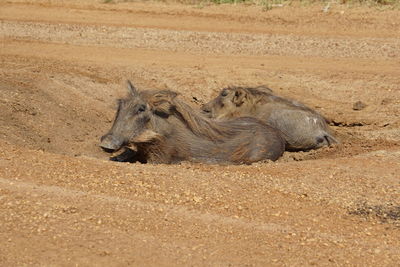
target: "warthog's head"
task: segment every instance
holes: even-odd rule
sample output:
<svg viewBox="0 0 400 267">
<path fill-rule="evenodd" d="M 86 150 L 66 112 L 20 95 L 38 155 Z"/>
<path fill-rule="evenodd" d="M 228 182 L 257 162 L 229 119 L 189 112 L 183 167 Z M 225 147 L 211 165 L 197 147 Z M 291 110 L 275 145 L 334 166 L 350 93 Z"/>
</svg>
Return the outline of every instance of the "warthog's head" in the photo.
<svg viewBox="0 0 400 267">
<path fill-rule="evenodd" d="M 153 120 L 156 112 L 160 116 L 168 116 L 163 110 L 162 100 L 163 94 L 154 95 L 150 102 L 147 96 L 142 94 L 128 80 L 127 85 L 129 93 L 127 98 L 118 100 L 118 108 L 112 127 L 106 135 L 102 136 L 100 145 L 106 152 L 114 152 L 125 146 L 129 146 L 133 149 L 135 149 L 135 143 L 145 143 L 159 138 L 159 134 L 154 131 L 154 127 Z M 173 93 L 168 91 L 168 93 L 173 94 Z"/>
<path fill-rule="evenodd" d="M 249 115 L 249 112 L 252 110 L 255 98 L 253 93 L 249 91 L 249 88 L 237 87 L 227 87 L 229 88 L 224 88 L 216 98 L 205 104 L 202 107 L 203 112 L 207 114 L 209 117 L 218 119 L 223 118 L 239 117 L 240 116 Z M 272 92 L 269 88 L 262 86 L 256 88 L 268 93 Z"/>
</svg>

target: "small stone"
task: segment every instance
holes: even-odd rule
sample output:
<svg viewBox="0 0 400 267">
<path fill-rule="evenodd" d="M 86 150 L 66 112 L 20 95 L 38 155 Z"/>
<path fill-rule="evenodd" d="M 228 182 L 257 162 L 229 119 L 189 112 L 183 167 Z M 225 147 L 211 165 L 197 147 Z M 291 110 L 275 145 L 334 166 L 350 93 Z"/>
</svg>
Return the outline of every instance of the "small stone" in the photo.
<svg viewBox="0 0 400 267">
<path fill-rule="evenodd" d="M 193 196 L 193 200 L 198 203 L 199 202 L 203 199 L 200 197 L 195 196 L 194 198 Z"/>
<path fill-rule="evenodd" d="M 353 110 L 358 110 L 356 111 L 364 109 L 367 105 L 364 103 L 360 101 L 358 101 L 354 103 L 353 106 Z"/>
</svg>

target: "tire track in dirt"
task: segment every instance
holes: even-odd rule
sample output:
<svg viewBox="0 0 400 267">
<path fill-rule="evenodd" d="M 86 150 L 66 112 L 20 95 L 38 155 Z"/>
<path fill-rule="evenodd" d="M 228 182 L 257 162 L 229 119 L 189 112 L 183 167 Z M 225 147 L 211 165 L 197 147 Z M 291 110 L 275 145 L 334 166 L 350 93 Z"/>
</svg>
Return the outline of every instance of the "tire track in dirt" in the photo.
<svg viewBox="0 0 400 267">
<path fill-rule="evenodd" d="M 321 57 L 314 57 L 310 58 L 289 56 L 275 56 L 271 55 L 259 56 L 238 56 L 234 58 L 222 55 L 216 55 L 212 57 L 206 57 L 189 53 L 186 54 L 177 61 L 178 52 L 163 51 L 162 53 L 149 49 L 140 49 L 114 48 L 111 50 L 107 47 L 65 45 L 34 41 L 20 41 L 3 39 L 3 48 L 0 52 L 3 55 L 16 55 L 28 57 L 38 57 L 54 59 L 62 57 L 65 60 L 76 61 L 84 63 L 90 62 L 115 64 L 121 66 L 128 66 L 139 60 L 141 64 L 150 65 L 155 64 L 165 65 L 173 67 L 192 67 L 198 64 L 217 69 L 226 69 L 227 66 L 235 66 L 247 69 L 277 70 L 275 71 L 285 70 L 300 71 L 327 72 L 331 71 L 339 73 L 357 72 L 387 75 L 396 75 L 400 73 L 400 70 L 396 68 L 398 62 L 393 62 L 385 60 L 380 60 L 359 59 L 356 65 L 351 64 L 355 60 L 342 58 L 329 59 Z"/>
<path fill-rule="evenodd" d="M 80 25 L 68 24 L 28 23 L 8 21 L 3 21 L 0 26 L 0 38 L 23 40 L 32 40 L 44 42 L 91 46 L 104 46 L 116 48 L 134 48 L 153 49 L 180 52 L 186 52 L 208 54 L 241 55 L 272 55 L 314 57 L 345 58 L 392 59 L 400 57 L 400 38 L 361 38 L 356 40 L 349 38 L 324 38 L 283 35 L 207 32 L 183 31 L 152 29 L 146 29 L 122 27 Z"/>
</svg>

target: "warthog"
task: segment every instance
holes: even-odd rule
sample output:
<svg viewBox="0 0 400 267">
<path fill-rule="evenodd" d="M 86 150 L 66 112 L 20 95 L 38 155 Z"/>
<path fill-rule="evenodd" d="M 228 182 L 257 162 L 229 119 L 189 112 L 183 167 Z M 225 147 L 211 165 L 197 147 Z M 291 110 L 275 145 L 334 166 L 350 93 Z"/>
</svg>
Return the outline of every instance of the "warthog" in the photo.
<svg viewBox="0 0 400 267">
<path fill-rule="evenodd" d="M 250 164 L 264 159 L 276 160 L 283 154 L 285 143 L 279 132 L 271 127 L 254 118 L 241 118 L 224 121 L 218 121 L 208 118 L 178 99 L 177 93 L 166 90 L 151 90 L 139 91 L 128 81 L 129 94 L 127 98 L 119 100 L 119 106 L 112 126 L 109 132 L 101 138 L 101 147 L 108 152 L 116 151 L 124 147 L 128 147 L 132 150 L 128 155 L 135 158 L 129 161 L 136 161 L 154 163 L 174 163 L 184 160 L 208 163 L 219 163 Z M 116 157 L 116 160 L 126 160 L 126 156 Z"/>
<path fill-rule="evenodd" d="M 286 142 L 286 149 L 292 151 L 315 149 L 332 144 L 337 143 L 337 141 L 331 132 L 325 118 L 310 108 L 301 103 L 274 95 L 269 88 L 261 87 L 254 88 L 234 87 L 229 87 L 222 90 L 216 98 L 206 104 L 202 108 L 203 112 L 207 113 L 209 117 L 219 119 L 228 119 L 246 116 L 254 117 L 259 119 L 275 128 L 280 130 Z"/>
</svg>

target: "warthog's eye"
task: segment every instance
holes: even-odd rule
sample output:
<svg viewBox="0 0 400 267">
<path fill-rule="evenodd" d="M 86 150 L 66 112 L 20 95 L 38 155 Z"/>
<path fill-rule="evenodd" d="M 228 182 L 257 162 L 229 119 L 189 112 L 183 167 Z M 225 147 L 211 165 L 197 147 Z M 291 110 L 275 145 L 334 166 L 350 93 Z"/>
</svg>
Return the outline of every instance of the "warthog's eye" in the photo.
<svg viewBox="0 0 400 267">
<path fill-rule="evenodd" d="M 138 113 L 144 112 L 146 110 L 146 106 L 144 105 L 140 105 L 138 109 Z"/>
<path fill-rule="evenodd" d="M 226 91 L 222 91 L 220 95 L 224 97 L 228 95 L 228 92 Z"/>
</svg>

